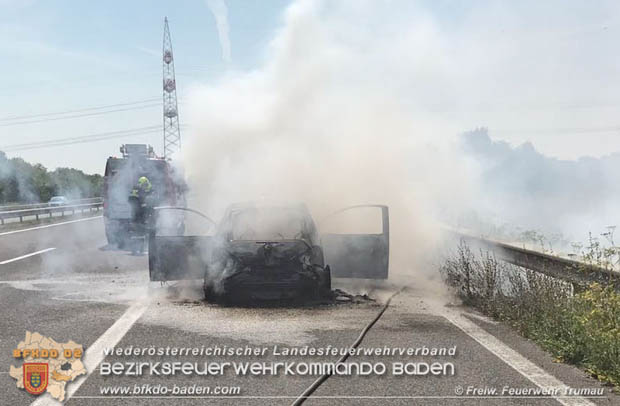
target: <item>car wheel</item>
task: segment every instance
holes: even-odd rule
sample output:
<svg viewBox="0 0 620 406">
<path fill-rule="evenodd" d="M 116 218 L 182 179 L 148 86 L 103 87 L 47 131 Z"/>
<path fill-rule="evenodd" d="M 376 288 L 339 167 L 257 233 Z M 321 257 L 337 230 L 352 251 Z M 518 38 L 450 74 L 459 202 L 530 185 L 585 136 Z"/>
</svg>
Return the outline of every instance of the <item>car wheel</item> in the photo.
<svg viewBox="0 0 620 406">
<path fill-rule="evenodd" d="M 332 293 L 331 288 L 331 271 L 328 264 L 321 272 L 322 276 L 320 279 L 319 294 L 322 297 L 330 297 Z"/>
<path fill-rule="evenodd" d="M 203 283 L 203 288 L 205 299 L 209 302 L 214 302 L 217 300 L 217 296 L 214 290 L 212 285 L 208 282 L 206 276 Z"/>
</svg>

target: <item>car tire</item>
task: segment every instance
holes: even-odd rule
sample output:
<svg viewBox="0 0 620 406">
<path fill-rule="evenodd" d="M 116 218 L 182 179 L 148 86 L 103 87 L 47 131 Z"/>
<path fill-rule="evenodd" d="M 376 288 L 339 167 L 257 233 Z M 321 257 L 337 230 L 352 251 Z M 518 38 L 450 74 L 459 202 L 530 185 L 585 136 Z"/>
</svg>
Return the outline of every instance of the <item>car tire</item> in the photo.
<svg viewBox="0 0 620 406">
<path fill-rule="evenodd" d="M 203 284 L 203 289 L 206 302 L 207 301 L 212 303 L 217 301 L 217 296 L 214 290 L 212 285 L 208 282 L 206 276 L 205 277 Z"/>
<path fill-rule="evenodd" d="M 330 297 L 332 293 L 331 286 L 331 271 L 329 265 L 324 268 L 324 269 L 322 273 L 323 277 L 320 284 L 319 295 L 322 297 Z"/>
</svg>

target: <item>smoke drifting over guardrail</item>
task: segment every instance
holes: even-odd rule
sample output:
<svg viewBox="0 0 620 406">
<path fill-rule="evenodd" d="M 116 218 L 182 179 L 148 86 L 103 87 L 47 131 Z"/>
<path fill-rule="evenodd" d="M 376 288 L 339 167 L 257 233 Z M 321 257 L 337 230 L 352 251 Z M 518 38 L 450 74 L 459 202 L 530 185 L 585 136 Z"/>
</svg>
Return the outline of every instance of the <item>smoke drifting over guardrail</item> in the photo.
<svg viewBox="0 0 620 406">
<path fill-rule="evenodd" d="M 467 194 L 462 174 L 466 171 L 450 151 L 449 143 L 437 138 L 436 129 L 411 114 L 406 102 L 390 88 L 399 84 L 380 71 L 386 60 L 375 61 L 361 45 L 368 41 L 371 51 L 383 54 L 381 41 L 371 40 L 371 33 L 363 33 L 354 45 L 348 42 L 358 22 L 348 20 L 344 22 L 326 20 L 321 5 L 313 2 L 297 2 L 286 11 L 284 26 L 271 43 L 266 64 L 259 70 L 246 73 L 232 73 L 214 86 L 197 88 L 192 95 L 191 120 L 197 125 L 185 151 L 185 165 L 194 199 L 189 203 L 218 219 L 224 207 L 232 202 L 262 199 L 306 202 L 317 220 L 342 207 L 366 203 L 389 204 L 392 217 L 392 269 L 412 270 L 416 257 L 411 251 L 423 252 L 430 240 L 427 215 L 437 201 Z M 391 33 L 379 33 L 387 43 Z"/>
<path fill-rule="evenodd" d="M 562 77 L 548 77 L 580 50 L 532 47 L 532 36 L 521 27 L 527 22 L 535 28 L 545 28 L 544 19 L 528 18 L 511 9 L 472 6 L 472 12 L 459 13 L 458 24 L 447 26 L 436 10 L 427 3 L 329 2 L 300 0 L 293 3 L 284 13 L 282 25 L 266 49 L 261 68 L 244 72 L 232 70 L 212 85 L 195 87 L 190 97 L 191 138 L 185 143 L 185 163 L 194 200 L 190 202 L 216 219 L 228 203 L 260 198 L 305 201 L 317 219 L 343 206 L 362 203 L 385 203 L 391 207 L 392 241 L 391 269 L 409 273 L 436 239 L 432 218 L 449 218 L 468 209 L 476 209 L 491 185 L 483 182 L 484 166 L 457 146 L 457 134 L 490 122 L 514 128 L 523 120 L 542 118 L 546 112 L 511 108 L 546 99 L 573 96 L 561 90 L 571 86 L 575 93 L 587 95 L 588 88 Z M 573 17 L 566 13 L 558 14 L 545 6 L 539 6 L 541 15 L 554 14 L 560 33 L 572 27 Z M 559 153 L 571 156 L 581 143 L 564 138 L 557 144 Z M 541 64 L 524 71 L 515 64 L 515 55 L 541 60 Z M 488 29 L 502 23 L 511 39 L 488 33 Z M 552 112 L 570 121 L 575 114 Z M 564 196 L 555 196 L 560 211 Z M 533 224 L 539 213 L 531 211 Z M 536 88 L 536 99 L 532 99 L 531 90 Z M 585 12 L 584 19 L 597 17 Z M 501 209 L 511 211 L 509 204 Z"/>
</svg>

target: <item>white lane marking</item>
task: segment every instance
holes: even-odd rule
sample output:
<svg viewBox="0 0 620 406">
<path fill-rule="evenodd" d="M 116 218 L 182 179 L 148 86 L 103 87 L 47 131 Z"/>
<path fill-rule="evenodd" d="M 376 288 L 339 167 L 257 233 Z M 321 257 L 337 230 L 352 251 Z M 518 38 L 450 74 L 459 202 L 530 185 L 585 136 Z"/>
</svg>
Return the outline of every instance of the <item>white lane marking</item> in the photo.
<svg viewBox="0 0 620 406">
<path fill-rule="evenodd" d="M 15 230 L 6 232 L 0 233 L 0 236 L 12 234 L 29 231 L 41 229 L 58 226 L 68 224 L 84 221 L 88 221 L 104 217 L 102 216 L 93 216 L 95 217 L 91 217 L 82 219 L 73 220 L 64 222 L 55 223 L 47 225 L 40 226 L 24 229 Z"/>
<path fill-rule="evenodd" d="M 10 263 L 23 259 L 33 256 L 37 255 L 57 249 L 55 248 L 48 248 L 46 249 L 45 249 L 27 254 L 7 260 L 0 262 L 0 265 L 4 265 Z"/>
<path fill-rule="evenodd" d="M 70 398 L 97 368 L 104 358 L 104 349 L 116 346 L 133 325 L 142 315 L 149 306 L 143 303 L 136 303 L 129 308 L 118 320 L 87 349 L 84 355 L 83 363 L 87 371 L 87 375 L 83 375 L 73 382 L 69 382 L 66 386 L 66 390 L 64 403 Z M 63 405 L 47 393 L 31 403 L 31 406 L 61 406 Z"/>
<path fill-rule="evenodd" d="M 466 316 L 467 317 L 474 318 L 482 321 L 489 324 L 497 325 L 500 323 L 486 316 L 475 313 L 467 312 L 466 312 L 462 314 Z"/>
<path fill-rule="evenodd" d="M 444 308 L 441 312 L 441 315 L 515 370 L 539 387 L 550 391 L 556 389 L 559 396 L 551 396 L 564 406 L 595 406 L 595 404 L 584 397 L 578 396 L 562 396 L 564 388 L 568 388 L 568 386 L 533 363 L 467 318 L 459 314 Z"/>
</svg>

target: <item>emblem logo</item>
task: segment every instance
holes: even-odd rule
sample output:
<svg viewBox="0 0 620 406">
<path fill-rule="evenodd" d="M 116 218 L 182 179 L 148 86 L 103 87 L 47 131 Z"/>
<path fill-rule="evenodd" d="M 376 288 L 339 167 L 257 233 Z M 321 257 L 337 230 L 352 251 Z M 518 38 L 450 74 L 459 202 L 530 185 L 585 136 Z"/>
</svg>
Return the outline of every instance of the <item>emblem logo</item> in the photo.
<svg viewBox="0 0 620 406">
<path fill-rule="evenodd" d="M 48 385 L 49 368 L 47 363 L 23 363 L 23 383 L 26 391 L 34 395 L 38 395 L 44 392 Z"/>
</svg>

